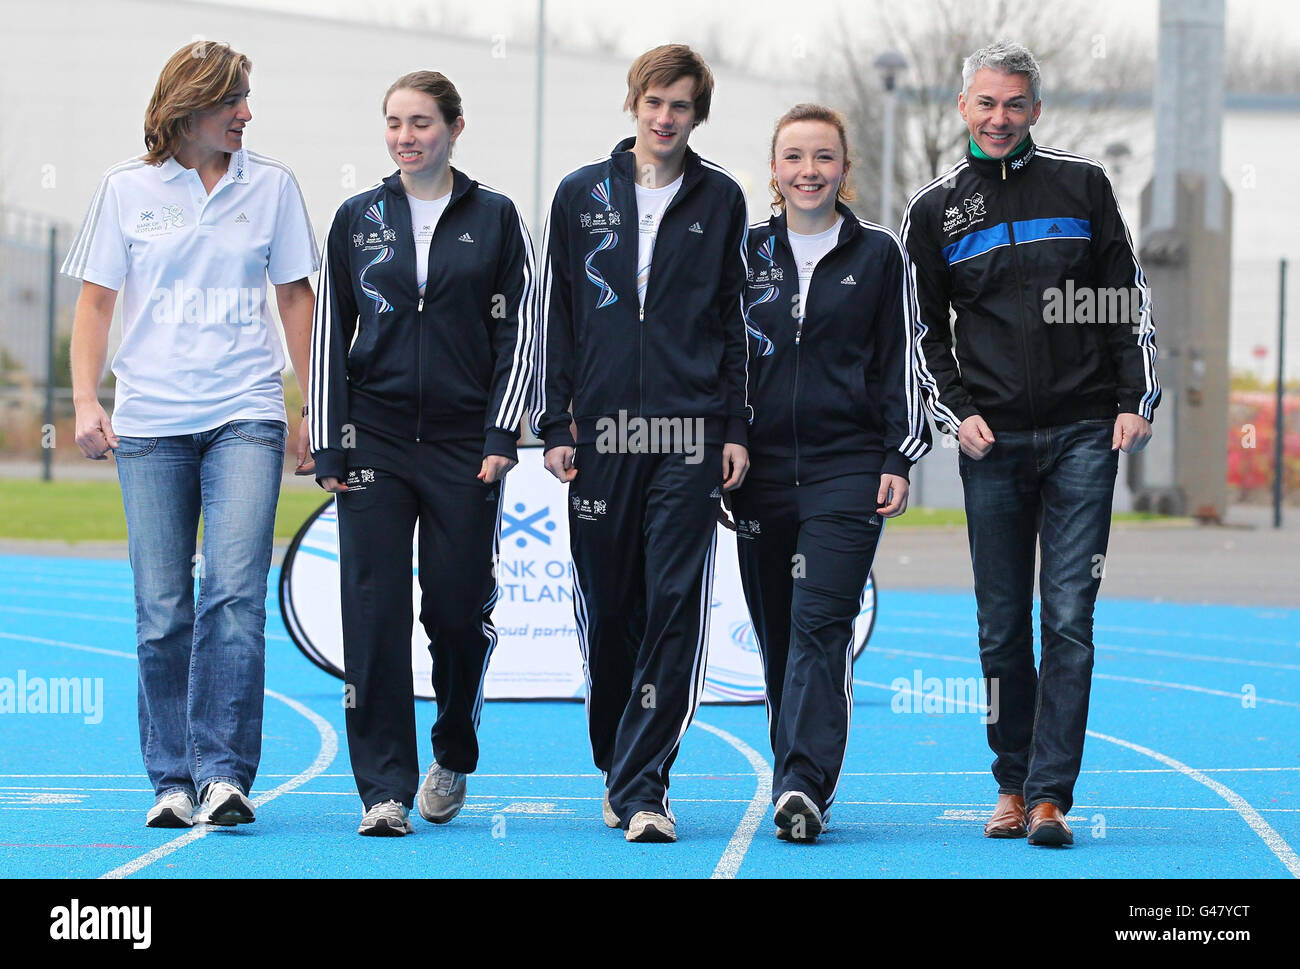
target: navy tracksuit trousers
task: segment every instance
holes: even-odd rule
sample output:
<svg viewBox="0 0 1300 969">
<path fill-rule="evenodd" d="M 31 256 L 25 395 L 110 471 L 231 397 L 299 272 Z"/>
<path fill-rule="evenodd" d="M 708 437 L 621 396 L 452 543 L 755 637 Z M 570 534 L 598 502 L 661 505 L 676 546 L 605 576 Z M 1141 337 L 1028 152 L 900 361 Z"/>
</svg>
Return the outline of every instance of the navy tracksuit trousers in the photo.
<svg viewBox="0 0 1300 969">
<path fill-rule="evenodd" d="M 671 816 L 667 796 L 669 774 L 681 740 L 698 707 L 704 683 L 721 468 L 721 447 L 703 446 L 693 464 L 681 453 L 602 453 L 593 445 L 580 445 L 575 456 L 576 478 L 569 484 L 569 520 L 574 569 L 575 612 L 587 681 L 587 713 L 594 763 L 605 775 L 611 806 L 624 825 L 640 810 Z"/>
<path fill-rule="evenodd" d="M 418 576 L 421 593 L 420 620 L 428 639 L 438 714 L 432 730 L 432 750 L 438 763 L 456 772 L 473 773 L 478 759 L 477 731 L 488 664 L 497 637 L 490 617 L 496 594 L 494 567 L 501 506 L 502 483 L 488 485 L 476 479 L 482 460 L 482 441 L 408 443 L 388 441 L 381 468 L 365 466 L 368 455 L 349 461 L 348 491 L 337 495 L 345 678 L 350 691 L 345 712 L 349 751 L 358 791 L 366 808 L 392 798 L 411 808 L 420 779 L 411 660 L 413 617 L 411 558 L 412 537 L 418 524 Z"/>
<path fill-rule="evenodd" d="M 884 521 L 875 511 L 879 475 L 853 474 L 799 486 L 748 480 L 732 497 L 742 584 L 764 665 L 770 738 L 774 755 L 773 803 L 786 791 L 800 791 L 812 798 L 825 818 L 832 804 L 846 752 L 852 709 L 853 628 Z"/>
</svg>

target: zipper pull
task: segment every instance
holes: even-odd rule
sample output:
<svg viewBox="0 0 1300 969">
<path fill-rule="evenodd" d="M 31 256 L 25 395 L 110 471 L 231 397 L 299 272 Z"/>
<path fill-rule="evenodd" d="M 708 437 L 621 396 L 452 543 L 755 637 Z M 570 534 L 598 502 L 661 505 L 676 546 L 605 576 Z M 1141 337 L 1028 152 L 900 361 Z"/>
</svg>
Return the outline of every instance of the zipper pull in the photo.
<svg viewBox="0 0 1300 969">
<path fill-rule="evenodd" d="M 800 345 L 803 322 L 803 318 L 802 317 L 798 319 L 795 341 L 796 345 Z"/>
<path fill-rule="evenodd" d="M 639 308 L 639 318 L 640 322 L 644 322 L 644 308 L 643 306 Z"/>
<path fill-rule="evenodd" d="M 1006 163 L 1004 159 L 1001 163 L 1001 174 L 1002 180 L 1006 180 Z"/>
<path fill-rule="evenodd" d="M 423 307 L 424 303 L 424 298 L 420 297 L 418 302 L 417 309 L 418 312 L 422 312 Z"/>
</svg>

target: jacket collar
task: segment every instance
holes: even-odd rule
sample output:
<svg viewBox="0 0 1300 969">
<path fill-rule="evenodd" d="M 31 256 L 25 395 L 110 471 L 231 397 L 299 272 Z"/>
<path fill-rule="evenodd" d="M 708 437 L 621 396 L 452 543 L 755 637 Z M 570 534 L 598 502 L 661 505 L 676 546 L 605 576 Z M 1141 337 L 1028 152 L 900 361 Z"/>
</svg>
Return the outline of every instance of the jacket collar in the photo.
<svg viewBox="0 0 1300 969">
<path fill-rule="evenodd" d="M 835 205 L 835 210 L 844 217 L 836 244 L 832 251 L 850 242 L 861 230 L 857 217 L 845 203 L 837 199 Z M 769 222 L 772 234 L 784 244 L 786 248 L 790 249 L 786 211 L 782 209 L 780 213 L 771 216 Z"/>
<path fill-rule="evenodd" d="M 477 187 L 478 183 L 453 166 L 451 170 L 453 178 L 453 184 L 448 203 L 448 207 L 454 204 L 471 190 Z M 384 186 L 395 195 L 401 198 L 406 198 L 406 193 L 400 175 L 400 171 L 396 171 L 383 179 Z"/>
<path fill-rule="evenodd" d="M 990 159 L 977 157 L 971 150 L 968 143 L 966 157 L 969 167 L 978 174 L 984 177 L 997 180 L 1011 179 L 1020 175 L 1027 169 L 1037 153 L 1037 147 L 1031 136 L 1026 136 L 1025 142 L 1013 155 L 1003 159 Z"/>
<path fill-rule="evenodd" d="M 610 156 L 613 173 L 622 180 L 635 183 L 635 157 L 632 152 L 632 148 L 635 143 L 635 137 L 627 137 L 619 142 L 613 149 Z M 682 191 L 693 183 L 702 175 L 702 166 L 699 155 L 687 145 L 683 161 L 683 174 Z"/>
</svg>

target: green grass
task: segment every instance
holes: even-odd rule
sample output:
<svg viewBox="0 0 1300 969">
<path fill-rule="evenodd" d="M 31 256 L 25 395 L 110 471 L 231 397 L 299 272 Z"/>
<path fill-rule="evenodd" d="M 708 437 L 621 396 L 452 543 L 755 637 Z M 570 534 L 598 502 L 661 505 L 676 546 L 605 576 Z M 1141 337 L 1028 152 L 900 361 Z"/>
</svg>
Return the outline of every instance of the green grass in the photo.
<svg viewBox="0 0 1300 969">
<path fill-rule="evenodd" d="M 0 479 L 0 538 L 48 540 L 71 542 L 126 541 L 126 527 L 119 486 L 113 481 L 44 482 L 29 480 Z M 275 533 L 277 539 L 290 539 L 312 511 L 325 501 L 326 494 L 318 489 L 294 489 L 282 489 L 277 510 Z"/>
<path fill-rule="evenodd" d="M 126 529 L 119 488 L 114 481 L 57 481 L 49 483 L 29 480 L 0 479 L 0 539 L 29 539 L 71 542 L 126 541 Z M 320 489 L 282 489 L 277 510 L 275 533 L 277 539 L 289 540 L 306 519 L 326 498 Z M 890 522 L 890 527 L 964 527 L 966 514 L 960 509 L 914 508 Z M 1156 522 L 1187 524 L 1191 519 L 1175 519 L 1151 513 L 1119 513 L 1112 518 L 1115 523 Z"/>
</svg>

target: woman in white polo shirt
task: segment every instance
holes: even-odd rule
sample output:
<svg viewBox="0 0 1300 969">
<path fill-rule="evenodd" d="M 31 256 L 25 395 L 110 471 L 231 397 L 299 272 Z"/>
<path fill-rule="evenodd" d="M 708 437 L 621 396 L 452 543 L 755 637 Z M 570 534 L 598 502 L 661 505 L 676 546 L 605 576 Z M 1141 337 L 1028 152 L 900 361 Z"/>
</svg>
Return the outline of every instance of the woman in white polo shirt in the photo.
<svg viewBox="0 0 1300 969">
<path fill-rule="evenodd" d="M 243 128 L 252 119 L 248 105 L 250 61 L 224 44 L 204 40 L 184 46 L 169 59 L 159 78 L 145 116 L 145 155 L 116 165 L 104 175 L 62 272 L 83 281 L 75 315 L 71 356 L 78 447 L 88 459 L 114 454 L 125 508 L 136 601 L 140 743 L 156 800 L 145 821 L 151 827 L 187 827 L 197 820 L 226 826 L 255 819 L 249 795 L 260 757 L 263 710 L 266 584 L 287 431 L 281 379 L 284 362 L 280 338 L 267 313 L 266 280 L 273 282 L 290 356 L 302 387 L 307 373 L 313 292 L 307 277 L 319 268 L 316 244 L 299 187 L 287 166 L 243 148 Z M 120 290 L 122 297 L 122 343 L 112 362 L 117 394 L 111 419 L 97 400 L 112 314 Z M 299 470 L 310 470 L 305 430 L 298 437 Z M 204 525 L 202 549 L 195 549 L 200 514 Z"/>
</svg>

